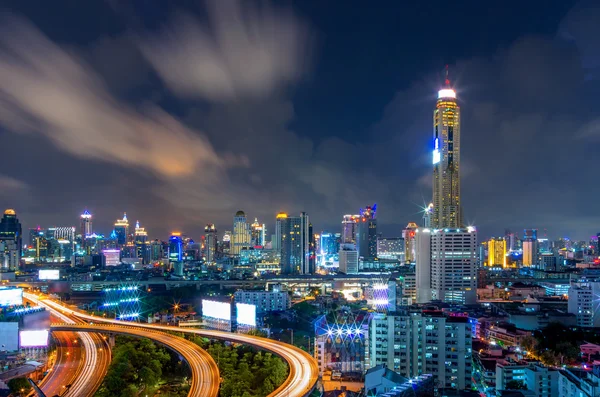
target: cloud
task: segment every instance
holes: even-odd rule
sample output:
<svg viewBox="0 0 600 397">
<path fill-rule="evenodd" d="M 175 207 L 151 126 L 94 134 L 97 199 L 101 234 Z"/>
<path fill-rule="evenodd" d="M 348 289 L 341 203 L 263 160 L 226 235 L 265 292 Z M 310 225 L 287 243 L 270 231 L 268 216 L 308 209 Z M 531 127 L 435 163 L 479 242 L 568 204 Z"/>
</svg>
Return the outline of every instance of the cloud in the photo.
<svg viewBox="0 0 600 397">
<path fill-rule="evenodd" d="M 5 195 L 9 194 L 13 194 L 17 191 L 21 191 L 29 189 L 29 185 L 21 180 L 18 180 L 9 176 L 4 175 L 0 175 L 0 194 Z"/>
<path fill-rule="evenodd" d="M 254 8 L 250 3 L 237 0 L 208 0 L 209 28 L 189 15 L 181 15 L 160 33 L 148 36 L 139 40 L 141 51 L 170 89 L 179 95 L 191 98 L 202 98 L 218 101 L 225 101 L 240 97 L 265 97 L 298 80 L 304 72 L 308 55 L 307 27 L 289 11 L 270 7 Z"/>
<path fill-rule="evenodd" d="M 112 97 L 101 80 L 92 69 L 73 54 L 68 53 L 49 40 L 33 26 L 22 20 L 8 17 L 3 23 L 0 38 L 0 103 L 3 109 L 0 113 L 0 122 L 10 129 L 32 130 L 44 136 L 62 149 L 79 157 L 101 160 L 152 172 L 162 178 L 180 177 L 193 174 L 199 166 L 214 172 L 221 172 L 228 166 L 201 133 L 192 130 L 158 107 L 150 105 L 137 109 Z"/>
</svg>

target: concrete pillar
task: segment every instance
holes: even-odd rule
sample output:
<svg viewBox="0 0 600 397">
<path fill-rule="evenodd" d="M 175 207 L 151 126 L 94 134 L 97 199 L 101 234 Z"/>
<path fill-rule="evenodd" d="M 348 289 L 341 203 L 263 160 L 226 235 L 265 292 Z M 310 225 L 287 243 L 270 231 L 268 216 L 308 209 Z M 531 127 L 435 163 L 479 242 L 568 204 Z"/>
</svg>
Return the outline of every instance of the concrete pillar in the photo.
<svg viewBox="0 0 600 397">
<path fill-rule="evenodd" d="M 109 333 L 109 346 L 112 348 L 114 348 L 115 344 L 115 335 L 111 333 L 110 335 Z"/>
</svg>

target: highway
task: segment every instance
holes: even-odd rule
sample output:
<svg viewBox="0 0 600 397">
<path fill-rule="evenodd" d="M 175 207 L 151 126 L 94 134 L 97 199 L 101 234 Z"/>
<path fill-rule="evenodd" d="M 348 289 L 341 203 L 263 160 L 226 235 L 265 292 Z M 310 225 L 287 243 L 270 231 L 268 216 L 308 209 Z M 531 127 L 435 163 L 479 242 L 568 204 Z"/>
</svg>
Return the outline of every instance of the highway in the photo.
<svg viewBox="0 0 600 397">
<path fill-rule="evenodd" d="M 54 332 L 64 331 L 77 332 L 85 339 L 89 333 L 101 333 L 118 334 L 150 339 L 163 345 L 180 354 L 190 366 L 192 374 L 192 382 L 188 396 L 217 397 L 219 392 L 220 378 L 218 366 L 209 354 L 194 343 L 182 338 L 154 329 L 148 329 L 132 326 L 136 323 L 104 321 L 108 324 L 76 324 L 70 317 L 75 316 L 83 320 L 85 315 L 48 299 L 40 299 L 34 294 L 24 293 L 24 297 L 49 309 L 65 323 L 61 324 L 53 324 L 50 329 Z M 65 395 L 74 397 L 85 396 L 87 391 L 84 387 L 88 383 L 97 383 L 97 388 L 101 383 L 106 371 L 100 377 L 93 366 L 85 366 L 76 381 Z M 98 317 L 87 316 L 96 322 L 100 322 Z M 96 349 L 92 349 L 92 354 L 97 353 Z"/>
<path fill-rule="evenodd" d="M 228 332 L 197 329 L 193 329 L 142 323 L 133 323 L 93 316 L 74 310 L 49 299 L 44 301 L 47 305 L 95 324 L 101 323 L 156 330 L 172 331 L 193 334 L 213 339 L 223 340 L 252 346 L 272 353 L 279 356 L 287 362 L 289 369 L 289 375 L 285 382 L 275 391 L 268 397 L 303 397 L 312 391 L 318 379 L 319 372 L 317 363 L 311 355 L 291 345 L 265 338 Z M 25 297 L 32 296 L 38 299 L 35 295 L 24 293 Z"/>
<path fill-rule="evenodd" d="M 43 392 L 48 396 L 60 395 L 66 397 L 89 397 L 93 396 L 101 384 L 111 362 L 111 352 L 107 342 L 97 333 L 85 333 L 63 332 L 54 334 L 58 341 L 57 360 L 50 373 L 39 385 Z M 72 324 L 84 321 L 69 316 L 37 299 L 29 298 L 34 302 L 50 310 L 54 318 L 58 318 L 60 321 Z"/>
</svg>

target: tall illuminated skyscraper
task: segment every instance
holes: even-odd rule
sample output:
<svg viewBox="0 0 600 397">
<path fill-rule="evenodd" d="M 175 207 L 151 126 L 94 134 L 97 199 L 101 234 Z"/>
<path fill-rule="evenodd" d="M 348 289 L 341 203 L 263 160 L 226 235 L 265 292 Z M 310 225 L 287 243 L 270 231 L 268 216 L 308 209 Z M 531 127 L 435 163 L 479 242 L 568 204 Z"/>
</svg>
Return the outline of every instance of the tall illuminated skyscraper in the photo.
<svg viewBox="0 0 600 397">
<path fill-rule="evenodd" d="M 357 221 L 356 237 L 356 241 L 359 257 L 369 260 L 376 258 L 377 254 L 377 233 L 376 204 L 372 206 L 368 206 L 360 211 L 360 217 Z"/>
<path fill-rule="evenodd" d="M 266 235 L 266 228 L 265 224 L 260 224 L 256 217 L 254 223 L 250 226 L 251 230 L 251 246 L 256 247 L 264 247 L 265 243 L 266 243 L 265 239 Z"/>
<path fill-rule="evenodd" d="M 122 246 L 126 245 L 128 239 L 129 231 L 129 225 L 126 213 L 125 212 L 122 219 L 116 221 L 114 225 L 114 229 L 117 239 L 117 245 Z"/>
<path fill-rule="evenodd" d="M 239 255 L 242 248 L 250 248 L 250 230 L 245 213 L 243 211 L 239 211 L 234 215 L 233 230 L 233 243 L 231 247 L 231 255 Z"/>
<path fill-rule="evenodd" d="M 488 242 L 488 260 L 487 262 L 488 266 L 493 267 L 500 266 L 504 268 L 507 266 L 507 259 L 506 255 L 507 251 L 506 246 L 506 240 L 503 238 L 491 238 Z"/>
<path fill-rule="evenodd" d="M 205 259 L 206 263 L 211 263 L 216 260 L 217 240 L 217 230 L 214 224 L 207 224 L 205 227 Z"/>
<path fill-rule="evenodd" d="M 342 223 L 342 239 L 341 244 L 356 244 L 357 223 L 360 217 L 359 215 L 344 215 Z"/>
<path fill-rule="evenodd" d="M 446 87 L 438 91 L 438 98 L 433 119 L 433 201 L 434 207 L 430 226 L 437 229 L 446 228 L 462 228 L 463 224 L 461 204 L 460 183 L 460 108 L 457 103 L 455 91 L 451 88 L 446 69 Z"/>
<path fill-rule="evenodd" d="M 0 268 L 5 269 L 17 269 L 19 266 L 21 257 L 22 241 L 22 228 L 20 223 L 16 216 L 15 210 L 11 209 L 5 209 L 4 215 L 0 221 Z"/>
<path fill-rule="evenodd" d="M 92 214 L 86 209 L 80 216 L 81 221 L 80 226 L 80 232 L 82 240 L 83 241 L 85 241 L 85 237 L 92 234 Z"/>
<path fill-rule="evenodd" d="M 150 245 L 148 241 L 148 234 L 145 228 L 141 227 L 139 221 L 136 221 L 135 230 L 135 241 L 134 239 L 136 257 L 141 258 L 144 264 L 150 263 L 151 259 L 151 249 Z"/>
</svg>

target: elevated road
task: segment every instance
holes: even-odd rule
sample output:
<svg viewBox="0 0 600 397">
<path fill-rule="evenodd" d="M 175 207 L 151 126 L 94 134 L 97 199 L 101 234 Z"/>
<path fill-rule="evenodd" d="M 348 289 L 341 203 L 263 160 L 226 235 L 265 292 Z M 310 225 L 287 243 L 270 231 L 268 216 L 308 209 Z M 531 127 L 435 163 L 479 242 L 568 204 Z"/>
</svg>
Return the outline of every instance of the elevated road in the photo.
<svg viewBox="0 0 600 397">
<path fill-rule="evenodd" d="M 269 395 L 269 397 L 304 397 L 312 391 L 318 379 L 319 372 L 317 363 L 312 356 L 300 349 L 288 344 L 260 337 L 220 331 L 193 329 L 142 323 L 133 323 L 93 316 L 74 310 L 54 301 L 48 299 L 43 302 L 70 315 L 73 315 L 90 322 L 90 325 L 109 324 L 131 328 L 140 328 L 148 330 L 157 330 L 178 332 L 199 335 L 207 338 L 223 340 L 253 346 L 262 350 L 268 351 L 282 358 L 287 362 L 289 369 L 289 376 L 278 389 Z M 24 294 L 28 296 L 33 294 Z"/>
<path fill-rule="evenodd" d="M 97 332 L 112 334 L 117 334 L 150 339 L 182 355 L 191 368 L 192 374 L 192 381 L 190 390 L 187 396 L 196 396 L 217 397 L 219 392 L 220 377 L 217 365 L 209 354 L 194 343 L 182 338 L 157 330 L 149 329 L 145 329 L 121 323 L 122 324 L 51 324 L 51 331 Z"/>
</svg>

